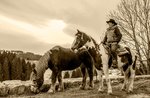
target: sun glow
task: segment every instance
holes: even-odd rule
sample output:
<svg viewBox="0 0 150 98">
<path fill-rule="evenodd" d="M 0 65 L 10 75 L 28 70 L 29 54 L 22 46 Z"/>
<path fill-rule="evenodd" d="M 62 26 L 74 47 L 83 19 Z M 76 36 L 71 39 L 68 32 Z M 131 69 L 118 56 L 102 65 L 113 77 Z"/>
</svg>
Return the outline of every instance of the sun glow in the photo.
<svg viewBox="0 0 150 98">
<path fill-rule="evenodd" d="M 45 24 L 41 29 L 45 32 L 41 33 L 43 35 L 39 35 L 42 37 L 40 38 L 48 42 L 58 43 L 62 43 L 63 42 L 64 43 L 68 43 L 69 41 L 69 43 L 73 41 L 72 37 L 71 37 L 65 33 L 63 31 L 67 25 L 64 21 L 60 20 L 50 20 L 46 22 L 46 26 Z"/>
<path fill-rule="evenodd" d="M 66 26 L 66 24 L 61 20 L 50 20 L 49 22 L 48 20 L 47 26 L 51 31 L 58 32 L 63 31 L 63 30 Z"/>
</svg>

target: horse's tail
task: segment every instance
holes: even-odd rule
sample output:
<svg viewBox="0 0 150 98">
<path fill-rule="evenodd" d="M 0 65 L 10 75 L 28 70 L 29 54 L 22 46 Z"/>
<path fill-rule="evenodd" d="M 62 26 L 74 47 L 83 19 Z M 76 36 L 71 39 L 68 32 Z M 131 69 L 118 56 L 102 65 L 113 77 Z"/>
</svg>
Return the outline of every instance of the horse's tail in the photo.
<svg viewBox="0 0 150 98">
<path fill-rule="evenodd" d="M 125 47 L 128 52 L 128 60 L 130 65 L 133 63 L 132 56 L 130 49 L 127 47 Z"/>
<path fill-rule="evenodd" d="M 135 70 L 137 57 L 136 55 L 134 61 L 132 65 L 133 70 Z"/>
<path fill-rule="evenodd" d="M 135 70 L 137 58 L 136 54 L 135 57 L 134 62 L 132 59 L 132 55 L 130 49 L 127 47 L 125 47 L 126 49 L 129 53 L 129 58 L 128 56 L 129 64 L 132 64 L 132 68 Z"/>
</svg>

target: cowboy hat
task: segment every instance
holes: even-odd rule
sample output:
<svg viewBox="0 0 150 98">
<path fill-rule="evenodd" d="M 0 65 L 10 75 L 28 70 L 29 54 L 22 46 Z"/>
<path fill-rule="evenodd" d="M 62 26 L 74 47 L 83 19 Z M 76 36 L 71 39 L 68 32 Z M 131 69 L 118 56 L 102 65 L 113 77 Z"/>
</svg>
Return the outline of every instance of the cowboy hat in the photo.
<svg viewBox="0 0 150 98">
<path fill-rule="evenodd" d="M 106 21 L 106 23 L 110 23 L 110 22 L 116 25 L 117 25 L 117 24 L 114 19 L 110 19 L 109 21 Z"/>
</svg>

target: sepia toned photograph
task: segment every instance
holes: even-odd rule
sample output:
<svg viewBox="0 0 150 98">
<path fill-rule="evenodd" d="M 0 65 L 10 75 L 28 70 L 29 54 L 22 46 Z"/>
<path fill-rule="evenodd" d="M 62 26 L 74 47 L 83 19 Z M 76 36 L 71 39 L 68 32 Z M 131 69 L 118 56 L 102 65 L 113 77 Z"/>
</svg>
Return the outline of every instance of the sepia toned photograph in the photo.
<svg viewBox="0 0 150 98">
<path fill-rule="evenodd" d="M 150 0 L 0 0 L 0 98 L 150 98 Z"/>
</svg>

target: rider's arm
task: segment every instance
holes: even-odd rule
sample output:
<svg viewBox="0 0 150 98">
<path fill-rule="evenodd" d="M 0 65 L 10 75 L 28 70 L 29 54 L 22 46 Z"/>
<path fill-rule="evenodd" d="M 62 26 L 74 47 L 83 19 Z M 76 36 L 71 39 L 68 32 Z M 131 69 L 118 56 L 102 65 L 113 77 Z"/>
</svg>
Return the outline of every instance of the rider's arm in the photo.
<svg viewBox="0 0 150 98">
<path fill-rule="evenodd" d="M 118 27 L 116 27 L 115 30 L 115 32 L 117 36 L 117 42 L 119 43 L 122 37 L 122 35 Z"/>
<path fill-rule="evenodd" d="M 107 36 L 105 32 L 105 36 L 102 42 L 104 44 L 105 44 L 107 40 Z"/>
</svg>

